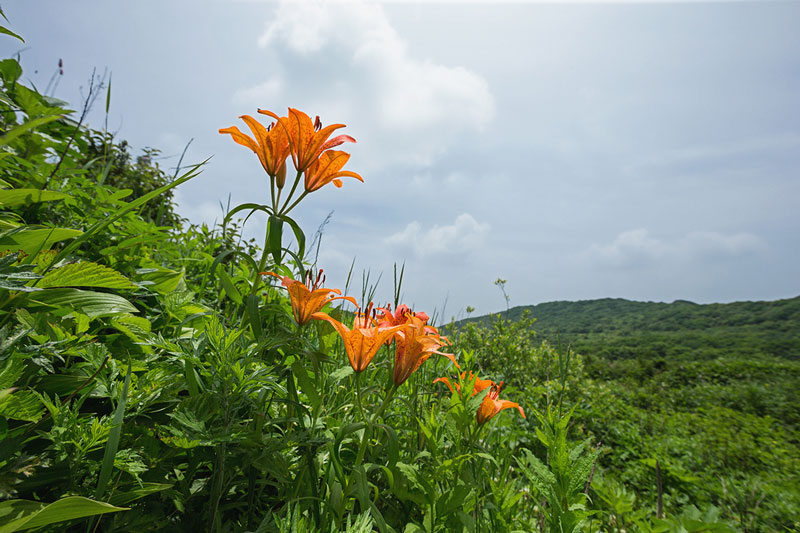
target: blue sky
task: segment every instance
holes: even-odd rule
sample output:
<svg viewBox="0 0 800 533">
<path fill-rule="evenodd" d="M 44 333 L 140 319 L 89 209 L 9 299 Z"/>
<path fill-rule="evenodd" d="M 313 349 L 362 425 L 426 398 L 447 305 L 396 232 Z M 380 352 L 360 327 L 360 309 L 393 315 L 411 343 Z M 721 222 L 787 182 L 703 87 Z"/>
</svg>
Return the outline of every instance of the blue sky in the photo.
<svg viewBox="0 0 800 533">
<path fill-rule="evenodd" d="M 510 2 L 505 4 L 442 2 L 105 2 L 85 0 L 80 2 L 20 1 L 2 4 L 11 28 L 27 40 L 22 46 L 8 38 L 0 41 L 2 54 L 20 53 L 26 77 L 43 90 L 61 58 L 65 72 L 53 94 L 78 106 L 93 67 L 113 73 L 110 128 L 138 149 L 150 145 L 163 151 L 162 167 L 171 168 L 190 138 L 187 162 L 214 156 L 201 176 L 178 191 L 180 213 L 197 222 L 221 218 L 220 202 L 268 201 L 267 181 L 254 155 L 216 132 L 261 107 L 284 114 L 288 105 L 348 126 L 343 132 L 357 138 L 348 167 L 366 178 L 315 192 L 294 213 L 310 235 L 332 210 L 319 257 L 331 285 L 341 285 L 354 257 L 358 278 L 364 268 L 383 275 L 377 298 L 390 299 L 392 264 L 406 262 L 405 300 L 422 310 L 458 315 L 470 304 L 479 315 L 506 307 L 494 279 L 505 278 L 512 305 L 606 297 L 643 300 L 715 302 L 785 298 L 799 295 L 800 187 L 800 2 Z M 99 128 L 105 116 L 99 104 L 89 120 Z M 255 236 L 263 231 L 263 221 L 252 221 L 248 231 Z"/>
</svg>

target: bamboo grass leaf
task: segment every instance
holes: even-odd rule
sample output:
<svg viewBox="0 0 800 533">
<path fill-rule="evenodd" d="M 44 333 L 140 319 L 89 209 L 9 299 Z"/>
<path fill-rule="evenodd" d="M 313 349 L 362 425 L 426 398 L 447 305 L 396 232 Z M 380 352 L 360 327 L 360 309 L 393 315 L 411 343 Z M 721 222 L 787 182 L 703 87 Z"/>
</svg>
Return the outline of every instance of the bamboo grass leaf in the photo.
<svg viewBox="0 0 800 533">
<path fill-rule="evenodd" d="M 64 228 L 34 228 L 29 226 L 25 226 L 7 231 L 0 234 L 0 251 L 10 250 L 11 251 L 23 251 L 29 256 L 35 256 L 37 251 L 48 249 L 54 243 L 79 236 L 83 233 L 79 230 Z"/>
<path fill-rule="evenodd" d="M 68 194 L 52 191 L 36 189 L 29 189 L 21 188 L 17 189 L 0 190 L 0 208 L 16 208 L 22 206 L 27 206 L 36 203 L 54 201 L 69 198 Z"/>
<path fill-rule="evenodd" d="M 55 288 L 28 294 L 28 301 L 54 307 L 74 309 L 92 318 L 127 313 L 138 313 L 138 309 L 123 297 L 113 294 L 69 288 Z"/>
</svg>

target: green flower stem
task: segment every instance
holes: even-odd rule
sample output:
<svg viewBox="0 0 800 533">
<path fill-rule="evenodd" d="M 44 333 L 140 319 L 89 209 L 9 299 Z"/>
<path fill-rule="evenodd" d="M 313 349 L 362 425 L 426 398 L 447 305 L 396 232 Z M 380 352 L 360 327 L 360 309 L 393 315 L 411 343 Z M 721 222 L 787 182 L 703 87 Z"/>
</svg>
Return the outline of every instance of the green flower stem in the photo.
<svg viewBox="0 0 800 533">
<path fill-rule="evenodd" d="M 255 272 L 250 294 L 253 295 L 257 292 L 261 276 L 261 272 L 265 271 L 269 250 L 269 222 L 266 227 L 263 248 L 257 271 Z"/>
<path fill-rule="evenodd" d="M 355 376 L 355 385 L 356 391 L 357 405 L 361 415 L 362 419 L 365 424 L 370 425 L 363 407 L 362 399 L 361 395 L 360 378 L 361 373 L 356 371 Z"/>
<path fill-rule="evenodd" d="M 270 190 L 273 213 L 275 211 L 277 204 L 275 192 L 276 186 L 276 180 L 275 176 L 270 175 Z"/>
<path fill-rule="evenodd" d="M 284 204 L 284 209 L 281 214 L 286 214 L 294 208 L 302 200 L 309 194 L 308 191 L 304 191 L 292 205 L 287 209 L 286 208 L 286 204 Z M 285 203 L 288 203 L 288 199 L 287 202 Z"/>
<path fill-rule="evenodd" d="M 397 385 L 393 384 L 391 389 L 388 392 L 383 402 L 377 411 L 372 416 L 368 422 L 364 419 L 367 424 L 364 431 L 356 459 L 355 466 L 356 468 L 361 465 L 366 450 L 370 429 L 378 417 L 382 415 L 385 410 L 390 404 L 397 389 Z"/>
<path fill-rule="evenodd" d="M 291 189 L 282 208 L 277 214 L 286 214 L 291 208 L 288 211 L 286 208 L 295 192 L 296 189 L 302 175 L 302 172 L 298 171 Z M 300 199 L 291 206 L 294 207 Z M 280 197 L 277 202 L 280 203 Z M 302 199 L 303 195 L 299 198 Z"/>
<path fill-rule="evenodd" d="M 370 424 L 374 423 L 377 417 L 381 416 L 387 407 L 389 406 L 398 387 L 397 385 L 393 384 L 391 388 L 388 392 L 382 404 L 379 408 L 377 412 L 375 412 L 371 420 Z"/>
</svg>

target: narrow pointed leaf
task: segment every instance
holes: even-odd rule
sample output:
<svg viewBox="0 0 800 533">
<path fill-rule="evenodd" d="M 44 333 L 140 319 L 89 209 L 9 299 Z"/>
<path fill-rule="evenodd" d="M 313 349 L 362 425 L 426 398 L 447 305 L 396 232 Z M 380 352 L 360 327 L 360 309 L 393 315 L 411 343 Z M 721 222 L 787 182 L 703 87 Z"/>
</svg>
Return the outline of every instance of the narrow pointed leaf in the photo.
<svg viewBox="0 0 800 533">
<path fill-rule="evenodd" d="M 41 527 L 70 520 L 127 510 L 127 508 L 119 507 L 78 496 L 70 496 L 49 504 L 24 500 L 10 500 L 0 503 L 0 533 L 8 533 Z"/>
<path fill-rule="evenodd" d="M 111 477 L 114 465 L 114 461 L 118 448 L 126 406 L 132 371 L 132 360 L 129 360 L 128 368 L 123 387 L 122 393 L 113 417 L 113 426 L 111 430 L 107 441 L 97 487 L 95 493 L 95 498 L 101 499 L 104 495 L 106 486 Z"/>
</svg>

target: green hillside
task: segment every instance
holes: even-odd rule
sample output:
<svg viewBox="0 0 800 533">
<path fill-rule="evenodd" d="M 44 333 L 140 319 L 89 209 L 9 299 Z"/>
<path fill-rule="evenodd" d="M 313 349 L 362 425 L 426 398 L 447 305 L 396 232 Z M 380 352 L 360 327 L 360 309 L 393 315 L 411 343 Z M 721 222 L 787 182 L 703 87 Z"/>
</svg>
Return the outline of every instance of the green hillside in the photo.
<svg viewBox="0 0 800 533">
<path fill-rule="evenodd" d="M 723 304 L 698 304 L 681 300 L 670 303 L 640 302 L 612 298 L 572 302 L 560 301 L 511 308 L 507 317 L 516 321 L 526 312 L 536 319 L 535 330 L 542 338 L 555 342 L 560 337 L 562 341 L 571 344 L 576 351 L 610 359 L 667 357 L 694 360 L 733 356 L 763 357 L 770 356 L 795 360 L 800 359 L 800 297 L 775 301 L 739 302 Z M 492 317 L 484 316 L 460 322 L 477 321 L 487 323 Z"/>
</svg>

